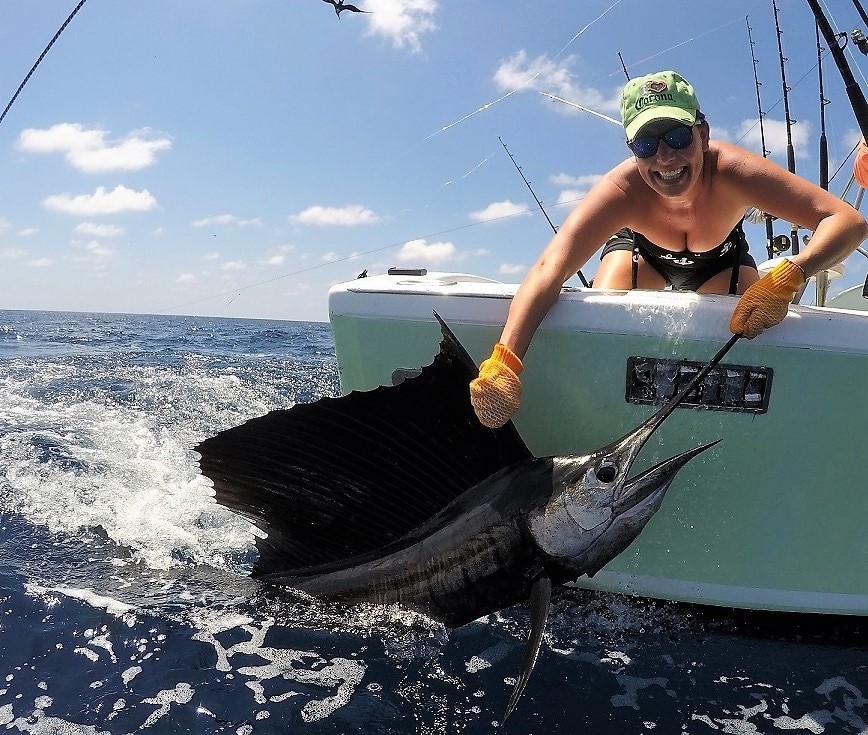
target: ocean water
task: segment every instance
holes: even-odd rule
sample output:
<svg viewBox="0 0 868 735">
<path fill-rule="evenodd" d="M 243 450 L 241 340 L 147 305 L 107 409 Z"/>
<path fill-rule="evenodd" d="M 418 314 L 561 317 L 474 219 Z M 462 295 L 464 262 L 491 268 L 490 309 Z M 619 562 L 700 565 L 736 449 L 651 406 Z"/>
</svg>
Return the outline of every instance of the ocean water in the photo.
<svg viewBox="0 0 868 735">
<path fill-rule="evenodd" d="M 256 554 L 250 525 L 214 503 L 210 483 L 199 474 L 192 447 L 206 437 L 262 413 L 339 392 L 330 328 L 324 324 L 207 318 L 0 311 L 0 730 L 67 735 L 154 733 L 484 733 L 496 731 L 518 669 L 529 618 L 525 606 L 513 608 L 452 631 L 400 610 L 369 607 L 348 613 L 299 599 L 248 578 Z M 556 595 L 540 660 L 523 697 L 503 733 L 868 733 L 868 637 L 860 620 L 830 622 L 718 611 L 569 590 Z"/>
</svg>

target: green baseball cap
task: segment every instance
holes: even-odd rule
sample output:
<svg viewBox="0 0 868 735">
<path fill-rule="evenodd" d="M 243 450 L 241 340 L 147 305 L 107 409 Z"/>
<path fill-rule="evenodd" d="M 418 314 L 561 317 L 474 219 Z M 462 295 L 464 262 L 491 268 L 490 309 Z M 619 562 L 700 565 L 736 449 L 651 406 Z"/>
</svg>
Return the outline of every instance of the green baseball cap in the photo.
<svg viewBox="0 0 868 735">
<path fill-rule="evenodd" d="M 674 71 L 662 71 L 629 80 L 623 90 L 621 104 L 621 113 L 627 141 L 631 142 L 646 124 L 659 120 L 672 120 L 689 125 L 695 124 L 697 112 L 700 108 L 692 85 Z"/>
</svg>

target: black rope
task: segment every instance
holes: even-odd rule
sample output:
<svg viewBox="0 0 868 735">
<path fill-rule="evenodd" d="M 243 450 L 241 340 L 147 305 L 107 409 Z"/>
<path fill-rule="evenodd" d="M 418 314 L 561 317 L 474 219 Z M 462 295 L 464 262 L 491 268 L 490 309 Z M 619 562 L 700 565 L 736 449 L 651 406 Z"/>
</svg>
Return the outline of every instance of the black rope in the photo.
<svg viewBox="0 0 868 735">
<path fill-rule="evenodd" d="M 45 56 L 64 30 L 87 0 L 81 0 L 70 14 L 40 55 L 16 91 L 0 116 L 0 122 L 1 124 L 11 107 Z"/>
</svg>

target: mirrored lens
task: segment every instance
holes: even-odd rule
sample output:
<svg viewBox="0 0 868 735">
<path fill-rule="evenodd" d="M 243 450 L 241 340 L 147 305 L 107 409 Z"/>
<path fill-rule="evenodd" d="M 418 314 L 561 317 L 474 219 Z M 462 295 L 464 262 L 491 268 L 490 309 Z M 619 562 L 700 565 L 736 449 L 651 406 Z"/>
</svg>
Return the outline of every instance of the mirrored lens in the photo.
<svg viewBox="0 0 868 735">
<path fill-rule="evenodd" d="M 692 128 L 684 125 L 680 125 L 671 129 L 660 136 L 640 136 L 628 145 L 635 155 L 639 158 L 648 158 L 653 156 L 657 153 L 660 139 L 664 140 L 669 147 L 675 150 L 680 150 L 686 148 L 692 143 L 693 137 Z"/>
<path fill-rule="evenodd" d="M 639 158 L 646 158 L 651 157 L 656 154 L 659 144 L 659 138 L 652 136 L 642 136 L 634 140 L 629 146 L 635 155 Z"/>
<path fill-rule="evenodd" d="M 685 126 L 679 126 L 669 131 L 662 136 L 667 145 L 671 148 L 677 150 L 683 149 L 687 147 L 691 144 L 693 139 L 692 128 Z"/>
</svg>

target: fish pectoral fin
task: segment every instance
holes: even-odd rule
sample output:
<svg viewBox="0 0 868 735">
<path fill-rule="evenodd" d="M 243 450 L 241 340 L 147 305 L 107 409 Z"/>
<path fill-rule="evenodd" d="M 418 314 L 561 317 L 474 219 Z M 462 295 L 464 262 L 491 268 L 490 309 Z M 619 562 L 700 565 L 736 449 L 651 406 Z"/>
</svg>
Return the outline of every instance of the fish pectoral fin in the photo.
<svg viewBox="0 0 868 735">
<path fill-rule="evenodd" d="M 540 650 L 550 607 L 552 584 L 551 579 L 547 576 L 543 575 L 536 580 L 532 587 L 530 599 L 531 609 L 531 627 L 522 660 L 521 670 L 500 725 L 501 727 L 514 709 L 526 686 L 536 663 Z"/>
</svg>

